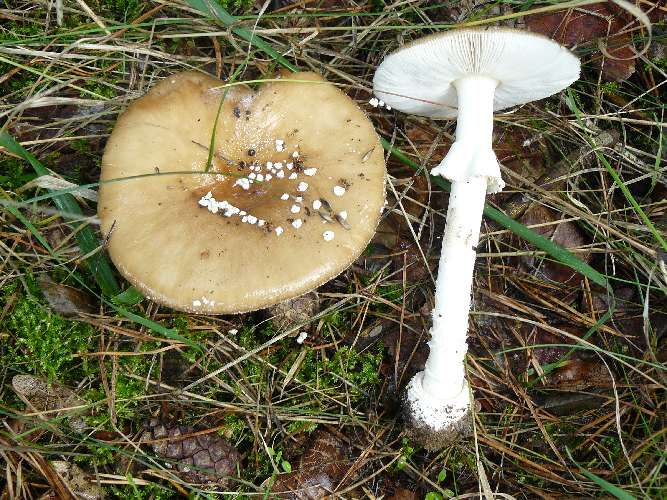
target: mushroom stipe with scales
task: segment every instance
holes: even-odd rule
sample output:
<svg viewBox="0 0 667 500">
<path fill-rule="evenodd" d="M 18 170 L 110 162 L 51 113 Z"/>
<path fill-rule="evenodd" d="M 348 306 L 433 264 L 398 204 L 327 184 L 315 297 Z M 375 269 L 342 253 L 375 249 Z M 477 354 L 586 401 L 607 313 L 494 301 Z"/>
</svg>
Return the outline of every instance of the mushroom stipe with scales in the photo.
<svg viewBox="0 0 667 500">
<path fill-rule="evenodd" d="M 439 119 L 457 118 L 455 141 L 443 161 L 430 172 L 452 182 L 436 286 L 429 355 L 423 372 L 418 373 L 407 385 L 404 400 L 409 432 L 428 449 L 438 449 L 468 434 L 471 429 L 470 392 L 465 376 L 466 344 L 474 265 L 486 193 L 498 193 L 504 186 L 498 162 L 492 148 L 493 112 L 547 97 L 562 90 L 578 79 L 580 68 L 579 60 L 562 46 L 542 36 L 516 30 L 492 28 L 488 29 L 455 30 L 418 39 L 386 57 L 376 71 L 374 78 L 374 94 L 398 111 Z"/>
<path fill-rule="evenodd" d="M 305 72 L 286 75 L 255 90 L 241 84 L 225 88 L 222 81 L 200 73 L 188 72 L 169 76 L 132 104 L 118 119 L 103 156 L 98 211 L 111 258 L 121 273 L 150 299 L 179 310 L 212 314 L 244 312 L 263 308 L 308 292 L 342 272 L 358 257 L 374 234 L 385 202 L 385 167 L 382 147 L 370 120 L 349 97 L 314 73 Z M 211 168 L 206 170 L 217 115 Z"/>
</svg>

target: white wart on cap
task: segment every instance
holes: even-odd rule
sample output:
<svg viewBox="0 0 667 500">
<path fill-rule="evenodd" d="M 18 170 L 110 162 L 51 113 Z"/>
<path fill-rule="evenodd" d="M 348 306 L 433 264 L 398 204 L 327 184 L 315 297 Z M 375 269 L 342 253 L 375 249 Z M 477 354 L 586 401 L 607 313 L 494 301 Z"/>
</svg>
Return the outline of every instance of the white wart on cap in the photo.
<svg viewBox="0 0 667 500">
<path fill-rule="evenodd" d="M 385 166 L 382 148 L 371 122 L 349 97 L 314 73 L 294 73 L 255 91 L 244 86 L 229 87 L 222 105 L 213 142 L 213 165 L 205 173 L 214 125 L 225 90 L 224 82 L 203 74 L 186 72 L 166 78 L 121 115 L 107 144 L 102 164 L 102 182 L 137 176 L 145 177 L 101 184 L 98 211 L 111 258 L 121 273 L 153 300 L 187 312 L 234 313 L 263 308 L 307 292 L 339 274 L 362 252 L 375 231 L 384 201 Z M 348 228 L 336 220 L 337 212 L 348 212 Z M 334 187 L 345 185 L 345 196 L 333 195 Z"/>
<path fill-rule="evenodd" d="M 496 80 L 493 103 L 494 111 L 545 98 L 565 88 L 578 79 L 580 68 L 579 60 L 564 47 L 541 35 L 509 29 L 490 28 L 454 30 L 425 37 L 405 46 L 386 57 L 376 71 L 374 79 L 374 93 L 393 108 L 407 113 L 436 118 L 450 119 L 458 116 L 458 100 L 455 82 L 470 75 L 484 76 Z"/>
</svg>

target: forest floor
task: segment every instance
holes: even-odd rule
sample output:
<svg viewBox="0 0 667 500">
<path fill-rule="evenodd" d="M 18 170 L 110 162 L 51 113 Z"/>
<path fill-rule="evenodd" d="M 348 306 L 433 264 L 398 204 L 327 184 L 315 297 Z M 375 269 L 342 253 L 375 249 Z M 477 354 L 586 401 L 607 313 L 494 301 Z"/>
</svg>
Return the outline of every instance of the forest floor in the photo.
<svg viewBox="0 0 667 500">
<path fill-rule="evenodd" d="M 494 0 L 486 2 L 278 0 L 264 2 L 200 0 L 0 0 L 0 498 L 272 498 L 281 491 L 306 489 L 313 498 L 423 499 L 456 498 L 665 498 L 667 494 L 667 269 L 667 178 L 665 156 L 666 9 L 663 2 L 518 1 Z M 108 262 L 95 205 L 103 150 L 120 112 L 162 78 L 187 69 L 242 81 L 267 79 L 294 69 L 317 72 L 336 84 L 366 112 L 386 146 L 388 204 L 374 240 L 348 270 L 288 309 L 222 316 L 180 313 L 143 298 Z M 495 114 L 494 145 L 507 185 L 503 192 L 489 197 L 476 264 L 466 372 L 475 398 L 473 436 L 438 452 L 428 452 L 404 432 L 399 392 L 425 362 L 435 277 L 448 198 L 446 188 L 428 175 L 453 142 L 455 122 L 431 120 L 371 105 L 373 72 L 387 54 L 419 36 L 460 27 L 498 25 L 539 32 L 569 46 L 582 62 L 581 79 L 560 95 Z M 194 452 L 201 458 L 187 470 L 183 465 Z"/>
</svg>

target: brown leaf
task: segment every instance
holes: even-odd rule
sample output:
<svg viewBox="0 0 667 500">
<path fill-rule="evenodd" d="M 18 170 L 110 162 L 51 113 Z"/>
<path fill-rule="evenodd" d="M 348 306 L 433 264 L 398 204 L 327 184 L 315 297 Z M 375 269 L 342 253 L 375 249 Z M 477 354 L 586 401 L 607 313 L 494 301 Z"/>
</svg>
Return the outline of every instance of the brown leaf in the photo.
<svg viewBox="0 0 667 500">
<path fill-rule="evenodd" d="M 55 312 L 64 316 L 76 316 L 80 314 L 91 314 L 95 313 L 94 303 L 89 295 L 75 288 L 69 286 L 54 282 L 48 279 L 41 279 L 38 284 L 51 309 Z"/>
<path fill-rule="evenodd" d="M 528 226 L 546 224 L 532 229 L 542 236 L 567 249 L 576 249 L 585 245 L 588 241 L 584 234 L 573 221 L 558 222 L 560 218 L 557 213 L 546 207 L 535 203 L 528 208 L 519 221 Z M 582 275 L 570 268 L 551 259 L 531 256 L 522 256 L 519 260 L 523 269 L 541 279 L 571 287 L 577 287 L 583 279 Z M 577 257 L 585 262 L 590 262 L 590 254 L 586 252 L 577 252 Z M 521 244 L 524 248 L 528 249 L 527 245 Z"/>
<path fill-rule="evenodd" d="M 586 389 L 594 387 L 611 387 L 612 383 L 611 375 L 605 364 L 599 360 L 571 359 L 566 365 L 555 370 L 545 377 L 546 384 L 564 390 L 580 391 Z"/>
<path fill-rule="evenodd" d="M 500 163 L 522 177 L 532 182 L 536 181 L 546 172 L 545 163 L 547 156 L 547 148 L 543 138 L 537 132 L 531 133 L 526 130 L 513 127 L 507 127 L 498 131 L 497 136 L 494 141 L 493 149 Z"/>
<path fill-rule="evenodd" d="M 431 160 L 437 163 L 445 156 L 451 145 L 451 140 L 445 136 L 439 135 L 437 131 L 431 123 L 427 121 L 416 121 L 410 120 L 405 123 L 404 130 L 407 137 L 412 147 L 422 158 Z"/>
<path fill-rule="evenodd" d="M 175 462 L 177 473 L 184 481 L 200 484 L 226 484 L 229 478 L 236 476 L 241 457 L 238 451 L 223 438 L 213 433 L 205 433 L 196 430 L 191 426 L 168 423 L 154 418 L 144 424 L 150 435 L 151 446 L 157 455 Z"/>
<path fill-rule="evenodd" d="M 606 290 L 599 288 L 593 288 L 590 294 L 584 294 L 580 306 L 581 310 L 594 318 L 598 318 L 611 310 L 613 311 L 612 319 L 609 324 L 619 331 L 622 335 L 618 337 L 617 341 L 628 346 L 632 352 L 638 355 L 644 354 L 647 347 L 644 333 L 644 326 L 643 307 L 639 301 L 635 288 L 628 286 L 621 286 L 614 289 L 610 293 Z M 659 299 L 651 301 L 648 313 L 648 322 L 655 338 L 660 339 L 667 334 L 667 316 L 664 299 Z"/>
<path fill-rule="evenodd" d="M 316 432 L 294 471 L 290 473 L 279 475 L 270 490 L 279 498 L 304 500 L 328 498 L 348 471 L 349 467 L 345 445 L 333 434 L 323 431 Z"/>
<path fill-rule="evenodd" d="M 400 328 L 396 326 L 388 330 L 383 339 L 391 360 L 391 364 L 383 364 L 381 368 L 385 377 L 392 381 L 394 386 L 399 381 L 394 380 L 396 375 L 400 378 L 400 385 L 403 386 L 418 372 L 423 370 L 429 354 L 429 349 L 427 343 L 430 337 L 427 331 L 420 337 L 416 332 L 423 330 L 425 327 L 416 322 L 410 324 L 406 319 L 406 323 L 413 327 L 411 329 L 403 328 L 402 333 Z M 396 392 L 400 392 L 401 387 L 394 387 Z M 430 323 L 430 317 L 426 320 Z"/>
<path fill-rule="evenodd" d="M 606 52 L 611 57 L 599 56 L 596 60 L 602 69 L 603 77 L 609 81 L 621 81 L 630 77 L 635 71 L 635 55 L 630 48 L 632 39 L 630 33 L 624 33 L 629 18 L 623 10 L 608 2 L 603 2 L 577 9 L 573 9 L 551 13 L 528 15 L 525 20 L 527 28 L 531 31 L 540 33 L 553 39 L 566 46 L 571 47 L 603 39 L 607 47 Z"/>
</svg>

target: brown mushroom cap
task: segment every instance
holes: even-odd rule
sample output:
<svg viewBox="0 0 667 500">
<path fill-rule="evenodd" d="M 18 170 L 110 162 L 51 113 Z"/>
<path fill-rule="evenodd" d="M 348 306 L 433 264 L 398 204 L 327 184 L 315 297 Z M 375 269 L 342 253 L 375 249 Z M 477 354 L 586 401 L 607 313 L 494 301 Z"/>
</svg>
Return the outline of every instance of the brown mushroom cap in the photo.
<svg viewBox="0 0 667 500">
<path fill-rule="evenodd" d="M 104 152 L 98 208 L 102 231 L 107 237 L 110 256 L 122 274 L 151 299 L 183 311 L 214 313 L 233 313 L 259 309 L 304 293 L 338 275 L 362 252 L 374 233 L 384 204 L 385 165 L 381 145 L 370 121 L 349 97 L 314 73 L 297 73 L 266 84 L 256 91 L 240 85 L 229 87 L 217 122 L 212 167 L 205 173 L 215 120 L 225 90 L 222 81 L 202 74 L 188 72 L 169 77 L 131 105 L 119 119 Z M 199 202 L 210 192 L 210 198 L 247 213 L 232 214 L 222 208 L 216 212 Z M 278 174 L 274 163 L 282 163 L 282 179 Z M 312 207 L 315 199 L 324 205 L 319 210 Z M 309 184 L 305 190 L 298 191 L 301 182 Z M 258 174 L 272 177 L 259 182 Z"/>
</svg>

